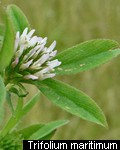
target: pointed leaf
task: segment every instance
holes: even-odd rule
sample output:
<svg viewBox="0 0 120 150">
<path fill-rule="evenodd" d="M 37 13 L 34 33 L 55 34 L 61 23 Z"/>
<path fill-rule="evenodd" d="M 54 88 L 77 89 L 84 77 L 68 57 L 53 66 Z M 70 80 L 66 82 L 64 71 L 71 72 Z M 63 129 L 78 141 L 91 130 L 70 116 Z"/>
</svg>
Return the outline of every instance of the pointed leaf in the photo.
<svg viewBox="0 0 120 150">
<path fill-rule="evenodd" d="M 0 122 L 1 122 L 3 118 L 4 108 L 4 103 L 6 96 L 6 92 L 5 85 L 4 85 L 2 77 L 0 75 Z"/>
<path fill-rule="evenodd" d="M 24 139 L 25 140 L 29 139 L 29 137 L 40 129 L 46 125 L 44 124 L 34 124 L 36 125 L 32 125 L 19 131 L 17 131 L 18 134 L 22 134 L 22 136 Z M 50 140 L 54 134 L 56 132 L 54 131 L 50 133 L 44 137 L 37 140 Z M 32 139 L 31 138 L 31 140 L 32 140 Z"/>
<path fill-rule="evenodd" d="M 22 11 L 21 10 L 21 9 L 16 6 L 17 5 L 12 4 L 8 6 L 7 9 L 7 13 L 11 20 L 14 27 L 14 29 L 16 32 L 19 31 L 22 33 L 23 31 L 26 27 L 30 28 L 30 26 L 26 17 Z"/>
<path fill-rule="evenodd" d="M 51 140 L 54 135 L 56 131 L 55 129 L 54 131 L 53 131 L 47 135 L 39 139 L 40 140 Z"/>
<path fill-rule="evenodd" d="M 37 102 L 40 100 L 40 92 L 38 92 L 35 96 L 31 98 L 23 108 L 21 115 L 23 115 L 23 116 L 27 114 L 36 103 Z"/>
<path fill-rule="evenodd" d="M 26 140 L 33 134 L 38 131 L 38 130 L 44 126 L 44 124 L 35 124 L 37 125 L 32 125 L 19 131 L 16 131 L 20 134 L 22 134 L 23 138 Z"/>
<path fill-rule="evenodd" d="M 107 125 L 107 123 L 104 115 L 102 111 L 94 101 L 88 96 L 82 92 L 68 85 L 56 80 L 50 79 L 48 79 L 41 82 L 39 81 L 33 82 L 41 91 L 45 96 L 55 104 L 65 110 L 73 114 L 86 120 L 91 121 L 95 123 L 99 124 L 106 127 Z"/>
<path fill-rule="evenodd" d="M 96 39 L 98 40 L 93 40 L 85 42 L 82 43 L 74 47 L 68 49 L 62 52 L 56 56 L 56 60 L 57 59 L 63 63 L 57 68 L 56 69 L 56 73 L 59 74 L 69 74 L 81 72 L 87 70 L 94 68 L 103 64 L 120 54 L 120 50 L 115 50 L 117 51 L 111 50 L 119 47 L 119 45 L 116 41 L 101 39 Z"/>
<path fill-rule="evenodd" d="M 41 139 L 46 136 L 53 132 L 54 130 L 68 123 L 68 121 L 66 120 L 61 120 L 57 121 L 54 121 L 47 124 L 41 128 L 30 137 L 29 139 L 36 140 Z"/>
<path fill-rule="evenodd" d="M 2 47 L 0 53 L 0 72 L 4 71 L 2 70 L 4 69 L 8 66 L 14 53 L 14 34 L 12 25 L 10 20 L 9 17 L 6 17 L 6 27 L 5 34 Z"/>
</svg>

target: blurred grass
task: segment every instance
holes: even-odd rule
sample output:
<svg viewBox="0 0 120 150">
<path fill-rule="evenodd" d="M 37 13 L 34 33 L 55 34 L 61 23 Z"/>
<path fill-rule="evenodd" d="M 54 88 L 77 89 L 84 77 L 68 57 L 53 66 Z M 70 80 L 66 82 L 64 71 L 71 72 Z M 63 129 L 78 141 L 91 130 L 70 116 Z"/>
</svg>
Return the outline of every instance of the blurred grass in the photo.
<svg viewBox="0 0 120 150">
<path fill-rule="evenodd" d="M 32 1 L 26 0 L 27 1 L 11 0 L 1 0 L 0 7 L 1 12 L 0 15 L 0 20 L 3 21 L 3 10 L 8 4 L 13 3 L 17 4 L 24 12 L 28 18 L 32 28 L 35 28 L 37 34 L 43 37 L 47 36 L 49 45 L 54 39 L 57 41 L 57 50 L 61 51 L 69 47 L 86 40 L 97 38 L 107 38 L 117 40 L 119 43 L 120 39 L 120 1 L 118 0 L 67 0 L 36 0 Z M 24 123 L 21 123 L 21 127 L 26 126 L 30 123 L 32 124 L 36 122 L 46 122 L 58 119 L 69 119 L 70 123 L 63 127 L 58 130 L 53 139 L 120 139 L 120 88 L 120 62 L 119 57 L 100 67 L 93 70 L 77 74 L 78 75 L 61 76 L 57 78 L 85 92 L 94 99 L 104 112 L 107 118 L 109 126 L 109 129 L 105 129 L 95 124 L 88 122 L 69 114 L 55 106 L 50 102 L 42 96 L 40 102 L 34 108 L 27 116 L 27 119 L 24 119 Z M 31 89 L 29 97 L 31 97 L 37 90 L 33 87 L 27 87 Z"/>
</svg>

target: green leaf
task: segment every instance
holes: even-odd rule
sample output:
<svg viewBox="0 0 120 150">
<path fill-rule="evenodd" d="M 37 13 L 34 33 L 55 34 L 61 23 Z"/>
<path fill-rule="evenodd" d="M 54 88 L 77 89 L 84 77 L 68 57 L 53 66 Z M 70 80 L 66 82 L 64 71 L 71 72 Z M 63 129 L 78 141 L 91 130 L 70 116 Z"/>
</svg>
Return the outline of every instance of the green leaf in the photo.
<svg viewBox="0 0 120 150">
<path fill-rule="evenodd" d="M 35 96 L 31 98 L 23 108 L 21 115 L 23 115 L 23 116 L 27 114 L 36 103 L 37 102 L 40 100 L 40 92 L 38 92 Z"/>
<path fill-rule="evenodd" d="M 0 52 L 0 72 L 4 71 L 2 70 L 4 69 L 8 66 L 10 62 L 12 57 L 13 57 L 14 51 L 14 34 L 12 25 L 10 20 L 9 17 L 6 17 L 6 27 L 5 34 L 3 42 L 2 48 Z"/>
<path fill-rule="evenodd" d="M 46 125 L 44 124 L 34 124 L 36 125 L 32 125 L 19 131 L 17 131 L 18 134 L 22 134 L 22 136 L 24 139 L 25 140 L 29 139 L 29 137 L 40 129 Z M 37 140 L 50 140 L 54 134 L 56 132 L 54 131 L 50 133 L 44 137 Z M 32 139 L 31 138 L 31 140 L 32 140 Z"/>
<path fill-rule="evenodd" d="M 8 6 L 7 9 L 7 14 L 10 18 L 14 27 L 14 28 L 16 32 L 19 31 L 22 33 L 23 31 L 26 27 L 30 28 L 30 26 L 26 17 L 22 11 L 21 10 L 21 9 L 16 6 L 17 5 L 12 4 Z"/>
<path fill-rule="evenodd" d="M 5 28 L 3 24 L 0 24 L 0 36 L 4 36 L 4 34 Z"/>
<path fill-rule="evenodd" d="M 56 131 L 55 129 L 54 131 L 53 131 L 47 135 L 39 139 L 40 140 L 51 140 L 54 135 Z"/>
<path fill-rule="evenodd" d="M 93 122 L 101 125 L 107 127 L 107 123 L 104 115 L 102 111 L 94 101 L 88 96 L 82 92 L 68 85 L 56 80 L 51 79 L 47 79 L 41 82 L 39 81 L 33 82 L 33 84 L 37 86 L 45 96 L 55 104 L 65 110 L 73 114 L 86 120 L 91 121 Z"/>
<path fill-rule="evenodd" d="M 45 125 L 36 132 L 31 136 L 30 137 L 29 139 L 36 140 L 41 139 L 46 136 L 48 135 L 58 128 L 68 123 L 68 121 L 66 120 L 61 120 L 57 121 L 54 121 L 49 123 Z"/>
<path fill-rule="evenodd" d="M 81 72 L 87 70 L 94 68 L 103 64 L 120 54 L 120 50 L 113 51 L 115 50 L 112 50 L 119 47 L 119 45 L 116 41 L 101 39 L 96 39 L 98 40 L 93 40 L 85 42 L 82 43 L 74 47 L 68 49 L 62 52 L 56 56 L 56 60 L 57 59 L 63 63 L 57 68 L 56 69 L 56 73 L 59 74 L 69 74 Z"/>
<path fill-rule="evenodd" d="M 0 51 L 3 43 L 4 31 L 4 25 L 2 24 L 0 24 Z"/>
<path fill-rule="evenodd" d="M 32 125 L 19 131 L 16 131 L 20 134 L 22 134 L 23 138 L 26 140 L 33 134 L 43 127 L 45 125 L 43 124 L 34 124 L 36 125 Z"/>
<path fill-rule="evenodd" d="M 1 122 L 3 118 L 4 108 L 4 103 L 6 96 L 6 91 L 4 83 L 2 77 L 0 75 L 0 122 Z"/>
</svg>

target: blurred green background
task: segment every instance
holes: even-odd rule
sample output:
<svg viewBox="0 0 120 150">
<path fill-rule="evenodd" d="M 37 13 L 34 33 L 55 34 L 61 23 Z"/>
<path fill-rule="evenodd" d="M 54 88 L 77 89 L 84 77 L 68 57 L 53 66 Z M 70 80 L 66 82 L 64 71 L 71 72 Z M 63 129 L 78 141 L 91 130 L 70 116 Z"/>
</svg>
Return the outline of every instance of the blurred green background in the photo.
<svg viewBox="0 0 120 150">
<path fill-rule="evenodd" d="M 57 48 L 59 52 L 67 48 L 84 41 L 97 38 L 107 38 L 116 40 L 120 43 L 120 0 L 55 0 L 32 0 L 34 1 L 26 0 L 0 0 L 0 21 L 3 21 L 3 11 L 9 3 L 13 3 L 18 5 L 23 11 L 26 15 L 31 25 L 31 27 L 36 29 L 36 34 L 37 34 L 43 37 L 48 36 L 48 45 L 54 40 L 58 41 L 57 42 Z M 59 119 L 69 119 L 70 123 L 57 131 L 53 139 L 113 139 L 120 139 L 120 60 L 119 62 L 120 56 L 106 64 L 98 68 L 75 75 L 61 76 L 56 78 L 67 83 L 83 91 L 93 98 L 100 107 L 101 107 L 105 114 L 109 125 L 109 130 L 95 124 L 88 122 L 72 115 L 57 107 L 42 95 L 40 102 L 35 105 L 35 106 L 20 125 L 20 127 L 24 127 L 30 124 L 41 122 L 47 122 Z M 32 86 L 27 86 L 30 90 L 29 98 L 38 90 Z M 5 115 L 9 114 L 9 109 L 7 114 Z"/>
</svg>

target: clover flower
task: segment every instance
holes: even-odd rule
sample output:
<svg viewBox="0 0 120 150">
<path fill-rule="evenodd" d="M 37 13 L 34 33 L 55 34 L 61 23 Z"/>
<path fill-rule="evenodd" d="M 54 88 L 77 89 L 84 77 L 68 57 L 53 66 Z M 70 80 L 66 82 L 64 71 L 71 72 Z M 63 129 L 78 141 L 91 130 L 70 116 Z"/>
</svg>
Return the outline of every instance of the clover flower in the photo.
<svg viewBox="0 0 120 150">
<path fill-rule="evenodd" d="M 30 79 L 35 80 L 40 79 L 38 80 L 43 80 L 47 78 L 51 78 L 55 76 L 54 68 L 60 65 L 62 63 L 56 59 L 54 61 L 53 59 L 56 55 L 57 54 L 57 50 L 54 50 L 54 49 L 56 45 L 56 41 L 55 41 L 48 47 L 45 46 L 47 42 L 47 37 L 43 38 L 42 37 L 34 36 L 33 35 L 35 31 L 34 29 L 29 32 L 28 33 L 28 28 L 25 28 L 21 36 L 19 30 L 16 34 L 15 45 L 15 54 L 12 63 L 12 68 L 16 69 L 25 79 Z"/>
</svg>

